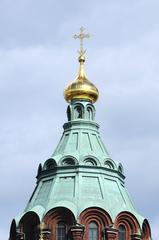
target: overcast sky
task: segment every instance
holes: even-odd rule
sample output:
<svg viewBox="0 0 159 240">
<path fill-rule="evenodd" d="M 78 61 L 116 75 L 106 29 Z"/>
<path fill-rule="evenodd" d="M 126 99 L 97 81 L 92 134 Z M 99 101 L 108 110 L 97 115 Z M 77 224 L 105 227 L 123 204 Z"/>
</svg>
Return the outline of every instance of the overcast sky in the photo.
<svg viewBox="0 0 159 240">
<path fill-rule="evenodd" d="M 0 191 L 0 239 L 7 239 L 12 219 L 23 211 L 31 195 L 36 183 L 36 175 L 38 164 L 49 158 L 56 146 L 62 133 L 62 126 L 66 119 L 66 111 L 67 105 L 63 97 L 63 89 L 69 82 L 75 78 L 78 69 L 77 54 L 79 42 L 71 37 L 78 32 L 82 24 L 91 35 L 90 39 L 85 41 L 86 55 L 86 70 L 88 78 L 95 83 L 100 92 L 100 97 L 96 105 L 96 120 L 100 125 L 100 132 L 108 151 L 113 159 L 122 163 L 125 171 L 127 188 L 138 212 L 148 219 L 151 225 L 153 238 L 157 240 L 159 235 L 159 159 L 158 155 L 159 147 L 159 46 L 159 0 L 153 0 L 83 0 L 79 1 L 27 0 L 0 0 L 0 168 L 1 172 Z"/>
</svg>

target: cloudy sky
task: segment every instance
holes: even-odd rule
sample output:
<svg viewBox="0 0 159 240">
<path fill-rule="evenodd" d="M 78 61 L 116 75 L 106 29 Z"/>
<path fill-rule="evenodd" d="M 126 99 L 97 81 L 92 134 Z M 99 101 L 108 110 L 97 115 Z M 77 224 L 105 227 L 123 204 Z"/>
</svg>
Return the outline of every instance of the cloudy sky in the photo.
<svg viewBox="0 0 159 240">
<path fill-rule="evenodd" d="M 123 162 L 126 178 L 126 184 L 135 206 L 140 213 L 148 219 L 151 225 L 153 238 L 157 240 L 159 233 L 159 178 L 158 174 L 159 164 L 158 154 L 159 146 L 159 53 L 159 0 L 85 0 L 78 1 L 72 0 L 68 1 L 40 0 L 0 0 L 0 168 L 1 172 L 0 191 L 0 239 L 7 239 L 11 220 L 22 212 L 35 186 L 35 180 L 38 164 L 46 160 L 53 152 L 62 133 L 62 126 L 66 119 L 66 109 L 67 105 L 63 97 L 63 90 L 67 83 L 75 78 L 78 67 L 77 59 L 78 41 L 71 37 L 78 32 L 81 25 L 85 27 L 91 35 L 91 39 L 84 42 L 87 49 L 86 70 L 88 78 L 95 83 L 100 92 L 100 97 L 96 105 L 97 112 L 96 119 L 100 126 L 101 135 L 109 152 L 114 160 Z"/>
</svg>

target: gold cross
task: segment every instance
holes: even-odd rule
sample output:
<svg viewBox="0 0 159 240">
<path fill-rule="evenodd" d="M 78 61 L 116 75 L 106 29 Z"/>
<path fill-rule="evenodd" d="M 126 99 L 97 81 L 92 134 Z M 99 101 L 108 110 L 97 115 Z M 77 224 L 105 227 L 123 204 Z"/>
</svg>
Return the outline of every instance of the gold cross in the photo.
<svg viewBox="0 0 159 240">
<path fill-rule="evenodd" d="M 88 38 L 91 36 L 87 33 L 84 33 L 85 30 L 82 26 L 80 29 L 80 33 L 77 35 L 76 33 L 74 36 L 75 39 L 79 38 L 80 40 L 80 49 L 79 54 L 82 55 L 86 52 L 83 50 L 83 40 L 84 38 Z"/>
</svg>

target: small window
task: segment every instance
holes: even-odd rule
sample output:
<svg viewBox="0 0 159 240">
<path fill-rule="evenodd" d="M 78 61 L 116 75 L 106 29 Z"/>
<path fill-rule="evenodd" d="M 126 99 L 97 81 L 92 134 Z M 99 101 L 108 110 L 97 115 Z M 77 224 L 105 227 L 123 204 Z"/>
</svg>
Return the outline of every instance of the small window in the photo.
<svg viewBox="0 0 159 240">
<path fill-rule="evenodd" d="M 82 117 L 82 107 L 81 106 L 77 106 L 74 108 L 75 112 L 74 110 L 75 118 L 76 119 L 81 119 Z"/>
<path fill-rule="evenodd" d="M 48 162 L 47 165 L 47 170 L 49 170 L 54 168 L 54 164 L 52 162 Z"/>
<path fill-rule="evenodd" d="M 55 168 L 56 167 L 56 163 L 54 159 L 49 159 L 46 163 L 46 170 L 50 170 Z"/>
<path fill-rule="evenodd" d="M 88 107 L 87 109 L 88 113 L 88 118 L 89 120 L 93 120 L 93 113 L 92 108 Z"/>
<path fill-rule="evenodd" d="M 62 165 L 68 166 L 66 165 L 72 166 L 70 165 L 75 165 L 75 160 L 71 158 L 67 158 L 62 161 Z"/>
<path fill-rule="evenodd" d="M 104 165 L 105 165 L 106 168 L 114 169 L 114 167 L 113 163 L 109 161 L 105 161 Z"/>
<path fill-rule="evenodd" d="M 64 222 L 59 222 L 57 226 L 57 240 L 65 240 L 66 238 L 66 226 Z"/>
<path fill-rule="evenodd" d="M 126 240 L 126 231 L 125 226 L 121 225 L 119 227 L 119 240 Z"/>
<path fill-rule="evenodd" d="M 84 161 L 85 163 L 85 165 L 92 166 L 97 166 L 97 163 L 94 159 L 88 158 Z"/>
<path fill-rule="evenodd" d="M 91 222 L 89 225 L 88 233 L 89 237 L 88 239 L 91 240 L 98 240 L 98 226 L 95 222 Z"/>
</svg>

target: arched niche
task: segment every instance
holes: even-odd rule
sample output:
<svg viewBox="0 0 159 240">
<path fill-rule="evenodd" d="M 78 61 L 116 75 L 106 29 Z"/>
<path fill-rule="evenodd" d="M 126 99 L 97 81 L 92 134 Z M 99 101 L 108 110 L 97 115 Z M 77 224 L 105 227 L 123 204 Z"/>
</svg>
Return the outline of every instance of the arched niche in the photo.
<svg viewBox="0 0 159 240">
<path fill-rule="evenodd" d="M 90 166 L 101 166 L 100 162 L 98 158 L 92 155 L 87 155 L 83 156 L 80 160 L 80 164 Z"/>
<path fill-rule="evenodd" d="M 84 165 L 91 166 L 97 166 L 97 161 L 95 159 L 91 158 L 86 158 L 84 161 Z"/>
<path fill-rule="evenodd" d="M 75 218 L 73 214 L 69 209 L 62 207 L 52 208 L 44 217 L 43 220 L 50 230 L 51 233 L 50 238 L 51 239 L 57 239 L 58 229 L 59 227 L 64 228 L 66 239 L 69 239 L 70 234 L 69 230 L 71 226 L 75 224 Z"/>
<path fill-rule="evenodd" d="M 91 121 L 94 121 L 95 115 L 95 107 L 94 109 L 93 105 L 89 104 L 87 106 L 86 104 L 85 112 L 86 118 Z"/>
<path fill-rule="evenodd" d="M 106 168 L 114 170 L 115 168 L 114 163 L 112 161 L 108 160 L 107 159 L 104 163 L 104 165 Z"/>
<path fill-rule="evenodd" d="M 75 160 L 72 158 L 67 158 L 62 160 L 62 165 L 67 166 L 72 166 L 76 164 Z"/>
<path fill-rule="evenodd" d="M 114 228 L 119 230 L 119 229 L 122 225 L 125 229 L 125 232 L 126 240 L 131 240 L 134 233 L 135 234 L 140 234 L 141 232 L 140 226 L 137 219 L 136 218 L 132 213 L 128 212 L 121 212 L 121 213 L 117 215 L 116 220 L 115 218 Z"/>
<path fill-rule="evenodd" d="M 73 119 L 83 119 L 84 109 L 83 105 L 78 103 L 79 104 L 74 105 L 73 108 Z"/>
<path fill-rule="evenodd" d="M 44 165 L 44 170 L 53 170 L 57 165 L 55 160 L 51 158 L 47 160 Z"/>
<path fill-rule="evenodd" d="M 61 159 L 59 164 L 63 166 L 73 166 L 78 164 L 78 162 L 76 158 L 72 156 L 68 155 L 69 156 L 65 156 L 65 157 Z"/>
<path fill-rule="evenodd" d="M 31 212 L 26 213 L 21 219 L 19 225 L 20 232 L 22 232 L 24 234 L 25 238 L 25 240 L 38 240 L 39 234 L 39 228 L 40 220 L 38 216 L 35 212 L 29 211 Z"/>
<path fill-rule="evenodd" d="M 91 224 L 93 223 L 94 227 L 96 224 L 97 237 L 96 239 L 98 240 L 105 239 L 105 235 L 104 237 L 106 227 L 110 226 L 112 225 L 112 221 L 108 213 L 104 210 L 100 208 L 96 208 L 94 207 L 92 208 L 88 208 L 83 211 L 80 215 L 80 223 L 85 226 L 85 229 L 84 240 L 88 240 L 89 239 L 90 225 Z"/>
</svg>

